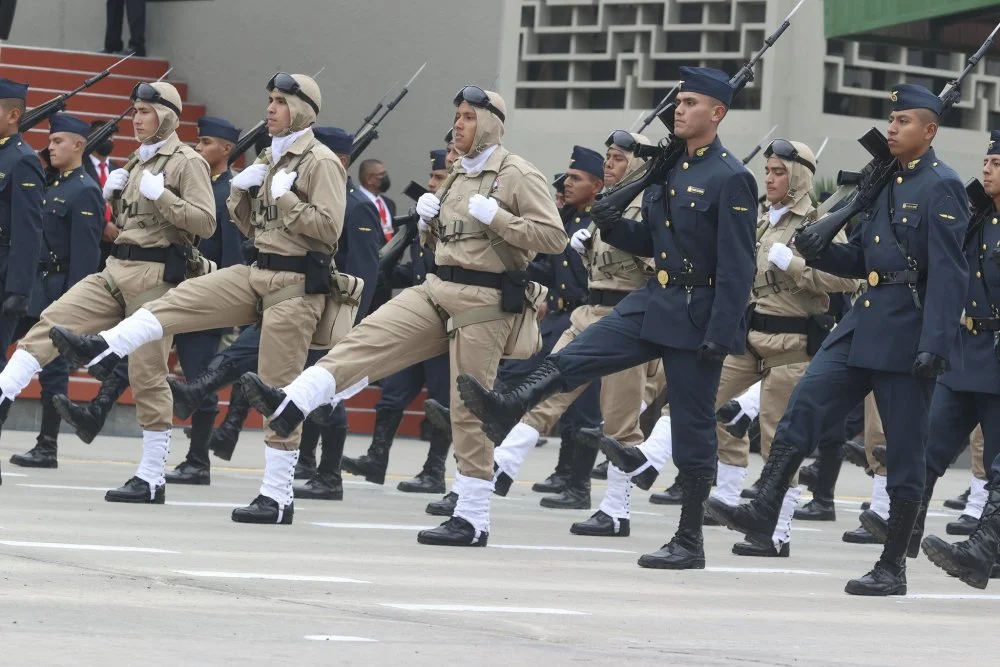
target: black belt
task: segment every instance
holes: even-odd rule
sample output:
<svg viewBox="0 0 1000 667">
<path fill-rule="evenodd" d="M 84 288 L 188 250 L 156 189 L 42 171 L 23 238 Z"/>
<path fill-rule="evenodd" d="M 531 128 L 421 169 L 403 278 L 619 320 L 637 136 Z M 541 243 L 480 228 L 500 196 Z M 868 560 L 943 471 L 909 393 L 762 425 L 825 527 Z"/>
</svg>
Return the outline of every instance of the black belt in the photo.
<svg viewBox="0 0 1000 667">
<path fill-rule="evenodd" d="M 763 333 L 776 334 L 807 334 L 809 322 L 808 318 L 765 315 L 754 312 L 750 317 L 749 326 L 751 330 Z"/>
<path fill-rule="evenodd" d="M 306 274 L 307 260 L 306 256 L 285 256 L 280 254 L 260 252 L 256 260 L 257 268 L 265 270 L 289 272 L 293 272 L 302 274 Z"/>
<path fill-rule="evenodd" d="M 672 286 L 695 287 L 710 287 L 714 286 L 714 276 L 695 272 L 670 272 L 662 269 L 657 272 L 656 277 L 662 287 Z"/>
<path fill-rule="evenodd" d="M 167 260 L 167 248 L 144 248 L 139 246 L 128 244 L 121 244 L 114 247 L 113 255 L 118 259 L 123 260 L 154 262 L 164 264 Z"/>
<path fill-rule="evenodd" d="M 967 331 L 972 332 L 986 331 L 993 332 L 1000 331 L 1000 318 L 993 317 L 985 318 L 966 316 L 964 322 L 964 327 Z"/>
<path fill-rule="evenodd" d="M 0 246 L 7 247 L 11 246 L 11 238 L 9 234 L 0 234 Z"/>
<path fill-rule="evenodd" d="M 490 288 L 501 289 L 502 274 L 468 269 L 455 266 L 445 265 L 444 266 L 438 265 L 436 273 L 438 278 L 445 281 L 474 286 Z"/>
<path fill-rule="evenodd" d="M 39 262 L 39 268 L 43 275 L 48 275 L 62 273 L 67 273 L 69 270 L 69 264 L 68 260 L 52 259 L 50 260 Z"/>
<path fill-rule="evenodd" d="M 614 307 L 632 292 L 617 290 L 595 289 L 590 289 L 587 304 L 594 306 L 605 306 Z"/>
<path fill-rule="evenodd" d="M 558 297 L 555 303 L 557 308 L 552 311 L 553 313 L 571 312 L 578 307 L 589 303 L 585 300 L 577 300 L 563 299 L 562 297 Z"/>
<path fill-rule="evenodd" d="M 922 281 L 926 279 L 926 275 L 922 272 L 917 270 L 907 270 L 884 272 L 873 270 L 868 274 L 867 279 L 868 285 L 872 287 L 894 284 L 914 284 Z"/>
</svg>

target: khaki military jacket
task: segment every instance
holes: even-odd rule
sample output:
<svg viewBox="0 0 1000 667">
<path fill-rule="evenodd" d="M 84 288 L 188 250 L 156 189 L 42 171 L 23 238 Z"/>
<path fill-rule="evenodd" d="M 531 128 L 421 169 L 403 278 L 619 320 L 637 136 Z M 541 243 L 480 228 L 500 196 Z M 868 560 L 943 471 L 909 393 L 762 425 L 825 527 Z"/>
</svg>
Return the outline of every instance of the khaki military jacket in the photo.
<svg viewBox="0 0 1000 667">
<path fill-rule="evenodd" d="M 635 266 L 635 261 L 639 260 L 643 265 L 641 269 L 646 279 L 653 274 L 652 261 L 647 258 L 638 258 L 615 248 L 602 240 L 600 229 L 594 228 L 590 248 L 583 258 L 588 271 L 589 287 L 593 289 L 624 291 L 632 291 L 638 288 L 632 277 L 636 271 L 627 269 Z M 623 213 L 623 217 L 634 220 L 641 220 L 641 193 Z"/>
</svg>

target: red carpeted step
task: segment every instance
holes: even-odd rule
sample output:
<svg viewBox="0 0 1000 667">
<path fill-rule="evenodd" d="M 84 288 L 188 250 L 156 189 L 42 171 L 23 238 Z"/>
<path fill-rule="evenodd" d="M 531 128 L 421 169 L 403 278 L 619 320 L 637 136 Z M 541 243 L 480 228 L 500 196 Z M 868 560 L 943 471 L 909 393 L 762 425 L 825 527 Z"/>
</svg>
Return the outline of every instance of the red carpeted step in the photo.
<svg viewBox="0 0 1000 667">
<path fill-rule="evenodd" d="M 87 91 L 76 95 L 67 100 L 67 111 L 71 113 L 84 113 L 95 114 L 105 117 L 115 117 L 129 105 L 129 99 L 125 97 L 92 94 Z M 27 99 L 27 105 L 29 109 L 41 105 L 62 93 L 62 90 L 51 90 L 30 88 L 28 92 Z M 181 121 L 194 122 L 205 114 L 205 105 L 188 103 L 183 105 L 181 116 Z"/>
<path fill-rule="evenodd" d="M 32 89 L 49 89 L 68 92 L 83 84 L 94 72 L 83 72 L 66 69 L 52 69 L 5 64 L 0 61 L 0 76 L 22 83 L 28 83 Z M 89 93 L 118 96 L 128 98 L 137 82 L 141 80 L 154 80 L 149 78 L 140 78 L 129 76 L 120 76 L 113 74 L 85 90 Z M 186 83 L 170 81 L 177 89 L 183 101 L 187 99 L 188 87 Z"/>
<path fill-rule="evenodd" d="M 18 46 L 4 44 L 0 56 L 0 62 L 7 64 L 58 69 L 70 69 L 86 72 L 97 73 L 109 67 L 120 60 L 122 56 L 75 51 Z M 150 80 L 158 78 L 169 68 L 168 61 L 159 59 L 133 57 L 118 66 L 113 72 L 118 76 L 131 76 Z"/>
</svg>

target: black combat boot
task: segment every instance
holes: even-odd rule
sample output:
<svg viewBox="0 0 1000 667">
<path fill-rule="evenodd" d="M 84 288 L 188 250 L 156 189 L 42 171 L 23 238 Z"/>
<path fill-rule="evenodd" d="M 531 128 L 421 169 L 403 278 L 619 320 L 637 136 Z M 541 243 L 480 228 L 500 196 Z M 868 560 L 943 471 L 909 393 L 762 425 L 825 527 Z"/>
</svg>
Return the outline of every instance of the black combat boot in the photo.
<svg viewBox="0 0 1000 667">
<path fill-rule="evenodd" d="M 946 508 L 952 509 L 960 511 L 964 510 L 967 504 L 969 496 L 971 492 L 971 487 L 970 487 L 956 497 L 944 501 L 943 504 Z"/>
<path fill-rule="evenodd" d="M 591 485 L 590 474 L 596 461 L 598 451 L 591 443 L 576 436 L 571 436 L 573 443 L 573 459 L 569 477 L 561 494 L 541 498 L 540 505 L 544 507 L 558 509 L 591 509 Z"/>
<path fill-rule="evenodd" d="M 286 398 L 285 392 L 281 389 L 273 387 L 267 384 L 255 373 L 250 372 L 244 374 L 238 382 L 242 387 L 244 393 L 251 406 L 258 410 L 264 417 L 269 419 L 268 427 L 280 437 L 287 437 L 304 421 L 305 416 L 299 408 L 290 400 L 279 415 L 274 413 Z"/>
<path fill-rule="evenodd" d="M 905 595 L 907 591 L 906 572 L 906 554 L 921 505 L 921 500 L 906 500 L 893 495 L 890 499 L 890 506 L 887 537 L 882 554 L 872 570 L 861 578 L 850 580 L 845 587 L 845 592 L 852 595 L 874 596 Z"/>
<path fill-rule="evenodd" d="M 211 481 L 208 443 L 213 429 L 216 412 L 197 412 L 192 415 L 191 438 L 189 450 L 184 461 L 179 464 L 173 471 L 166 473 L 165 477 L 168 484 L 202 485 L 209 485 Z"/>
<path fill-rule="evenodd" d="M 174 415 L 181 419 L 186 419 L 194 413 L 206 398 L 222 388 L 236 381 L 239 377 L 237 364 L 230 361 L 226 361 L 224 357 L 217 356 L 201 374 L 186 382 L 181 382 L 171 378 L 167 379 L 172 394 Z"/>
<path fill-rule="evenodd" d="M 847 543 L 860 544 L 877 544 L 879 543 L 874 536 L 869 533 L 863 526 L 861 526 L 851 531 L 845 531 L 842 535 L 842 541 Z"/>
<path fill-rule="evenodd" d="M 240 382 L 233 383 L 227 414 L 221 425 L 213 430 L 208 443 L 209 450 L 220 459 L 227 461 L 231 459 L 240 434 L 251 407 L 244 393 Z"/>
<path fill-rule="evenodd" d="M 553 361 L 547 357 L 526 379 L 515 387 L 502 393 L 486 389 L 475 378 L 468 374 L 460 374 L 457 379 L 457 387 L 463 401 L 470 411 L 481 420 L 483 430 L 494 443 L 499 445 L 510 431 L 522 418 L 527 411 L 549 396 L 563 391 L 565 386 L 561 374 Z"/>
<path fill-rule="evenodd" d="M 451 430 L 441 430 L 435 423 L 429 422 L 430 426 L 429 434 L 430 444 L 423 468 L 413 479 L 399 482 L 397 486 L 397 490 L 410 493 L 427 493 L 440 494 L 445 492 L 446 488 L 444 478 L 447 454 L 451 445 Z"/>
<path fill-rule="evenodd" d="M 347 434 L 347 426 L 343 422 L 321 427 L 322 445 L 322 451 L 320 461 L 315 474 L 305 485 L 293 489 L 294 497 L 304 499 L 343 500 L 343 490 L 341 468 L 341 461 Z"/>
<path fill-rule="evenodd" d="M 638 561 L 639 567 L 659 569 L 705 569 L 702 526 L 705 509 L 705 503 L 711 491 L 713 480 L 712 476 L 701 477 L 681 472 L 679 476 L 682 492 L 681 514 L 678 529 L 671 541 L 655 552 L 643 555 Z M 616 466 L 614 459 L 608 456 Z"/>
<path fill-rule="evenodd" d="M 809 482 L 806 482 L 802 473 L 810 467 L 801 467 L 799 479 L 801 483 L 807 483 L 813 495 L 812 499 L 802 507 L 794 510 L 793 519 L 812 521 L 836 521 L 836 516 L 834 498 L 834 491 L 841 468 L 843 453 L 842 447 L 838 446 L 830 448 L 821 448 L 813 465 L 814 474 Z"/>
<path fill-rule="evenodd" d="M 452 516 L 448 521 L 435 528 L 418 532 L 418 543 L 427 545 L 485 547 L 487 544 L 489 532 L 477 532 L 473 525 L 463 518 Z"/>
<path fill-rule="evenodd" d="M 153 487 L 146 481 L 138 477 L 132 477 L 121 487 L 106 492 L 105 500 L 109 502 L 143 504 L 165 504 L 165 485 Z"/>
<path fill-rule="evenodd" d="M 927 513 L 937 480 L 938 476 L 932 469 L 926 468 L 925 485 L 923 496 L 921 502 L 913 528 L 907 551 L 907 556 L 911 558 L 915 558 L 919 555 L 921 542 L 923 538 L 924 528 Z"/>
<path fill-rule="evenodd" d="M 452 516 L 456 507 L 458 498 L 458 494 L 452 491 L 449 492 L 440 500 L 429 503 L 425 508 L 425 512 L 430 515 L 437 516 Z"/>
<path fill-rule="evenodd" d="M 662 492 L 651 494 L 649 498 L 650 503 L 662 505 L 680 505 L 682 496 L 680 485 L 679 475 L 677 475 L 672 485 Z"/>
<path fill-rule="evenodd" d="M 57 468 L 57 441 L 61 419 L 53 404 L 53 397 L 44 394 L 41 400 L 42 412 L 40 430 L 35 447 L 23 454 L 11 456 L 10 462 L 21 467 L 44 468 Z"/>
<path fill-rule="evenodd" d="M 761 485 L 761 478 L 756 479 L 750 486 L 742 490 L 739 496 L 744 499 L 752 499 L 756 497 L 759 492 Z"/>
<path fill-rule="evenodd" d="M 531 490 L 540 493 L 560 493 L 565 490 L 566 484 L 571 472 L 574 448 L 570 439 L 566 438 L 561 440 L 557 461 L 554 472 L 541 482 L 537 482 L 532 485 Z"/>
<path fill-rule="evenodd" d="M 980 521 L 967 514 L 963 514 L 956 520 L 946 524 L 946 533 L 950 535 L 968 536 L 972 534 Z M 11 463 L 14 462 L 12 457 Z"/>
<path fill-rule="evenodd" d="M 449 440 L 451 442 L 451 424 L 450 409 L 433 399 L 427 398 L 424 403 L 425 418 L 431 425 L 440 430 L 447 431 Z"/>
<path fill-rule="evenodd" d="M 343 470 L 353 475 L 362 476 L 369 482 L 380 485 L 384 484 L 390 450 L 395 436 L 404 414 L 402 410 L 381 409 L 376 412 L 372 438 L 371 443 L 366 454 L 356 458 L 344 457 L 342 464 Z"/>
<path fill-rule="evenodd" d="M 741 439 L 745 437 L 753 419 L 743 412 L 742 407 L 737 400 L 733 399 L 722 406 L 716 413 L 716 420 L 726 431 L 735 437 Z M 736 419 L 739 414 L 739 418 L 733 424 L 728 423 Z"/>
<path fill-rule="evenodd" d="M 74 367 L 86 366 L 99 355 L 108 350 L 108 343 L 99 334 L 76 334 L 63 327 L 55 326 L 50 331 L 48 336 L 61 355 Z M 100 361 L 87 367 L 88 372 L 93 376 L 102 381 L 112 374 L 115 366 L 123 359 L 116 354 L 109 353 Z"/>
<path fill-rule="evenodd" d="M 591 479 L 607 480 L 607 469 L 610 462 L 605 458 L 605 460 L 599 464 L 595 466 L 591 473 Z"/>
<path fill-rule="evenodd" d="M 303 480 L 311 480 L 317 472 L 316 453 L 320 438 L 322 429 L 321 425 L 310 420 L 306 420 L 303 424 L 299 450 L 299 457 L 295 468 L 294 479 Z"/>
<path fill-rule="evenodd" d="M 128 376 L 113 372 L 107 379 L 102 382 L 95 398 L 88 404 L 83 406 L 72 403 L 66 395 L 60 394 L 53 396 L 53 404 L 63 421 L 73 427 L 78 437 L 86 443 L 91 443 L 103 427 L 108 415 L 118 399 L 124 392 L 129 385 Z"/>
<path fill-rule="evenodd" d="M 630 536 L 630 519 L 616 519 L 600 510 L 584 521 L 572 523 L 570 532 L 577 535 L 594 536 L 626 537 Z"/>
<path fill-rule="evenodd" d="M 865 445 L 862 439 L 860 437 L 847 440 L 844 444 L 843 450 L 845 460 L 870 472 Z"/>
<path fill-rule="evenodd" d="M 757 495 L 751 502 L 735 506 L 731 506 L 716 498 L 710 498 L 706 504 L 706 510 L 711 516 L 730 529 L 749 535 L 773 535 L 785 494 L 789 487 L 790 481 L 802 463 L 804 456 L 800 450 L 788 443 L 777 441 L 772 446 L 769 457 L 761 474 L 760 489 Z"/>
<path fill-rule="evenodd" d="M 977 527 L 968 539 L 951 545 L 935 536 L 929 536 L 922 541 L 922 549 L 931 562 L 970 586 L 980 589 L 985 589 L 1000 555 L 1000 484 L 991 483 L 987 487 L 988 497 Z"/>
<path fill-rule="evenodd" d="M 232 513 L 232 521 L 242 523 L 271 524 L 289 525 L 293 523 L 294 507 L 294 501 L 283 508 L 279 507 L 278 502 L 264 495 L 258 495 L 248 506 L 236 508 Z"/>
<path fill-rule="evenodd" d="M 626 447 L 614 439 L 608 436 L 600 429 L 581 429 L 577 437 L 589 447 L 599 448 L 607 457 L 611 463 L 630 476 L 631 482 L 641 489 L 649 490 L 655 482 L 659 473 L 650 463 L 639 447 Z M 634 475 L 635 471 L 641 471 Z"/>
</svg>

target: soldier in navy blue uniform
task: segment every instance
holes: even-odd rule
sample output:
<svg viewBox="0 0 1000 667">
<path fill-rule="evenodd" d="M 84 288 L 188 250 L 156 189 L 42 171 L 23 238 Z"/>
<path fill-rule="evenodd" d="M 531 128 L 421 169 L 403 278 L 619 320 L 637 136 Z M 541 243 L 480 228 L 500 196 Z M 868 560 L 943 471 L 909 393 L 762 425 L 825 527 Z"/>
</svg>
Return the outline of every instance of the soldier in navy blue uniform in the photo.
<svg viewBox="0 0 1000 667">
<path fill-rule="evenodd" d="M 28 302 L 37 278 L 37 260 L 41 246 L 42 203 L 45 181 L 40 160 L 18 131 L 19 121 L 25 110 L 25 102 L 28 86 L 0 77 L 0 189 L 0 286 L 2 290 L 0 305 L 0 356 L 4 358 L 20 318 L 27 314 Z M 0 407 L 0 424 L 5 421 L 11 402 L 5 400 Z"/>
<path fill-rule="evenodd" d="M 964 317 L 959 338 L 951 350 L 951 370 L 939 376 L 931 402 L 928 425 L 926 487 L 918 525 L 926 515 L 926 501 L 930 499 L 936 480 L 943 475 L 963 448 L 976 425 L 981 425 L 984 437 L 984 463 L 987 470 L 987 500 L 976 529 L 968 540 L 952 545 L 935 536 L 928 536 L 922 543 L 923 549 L 933 563 L 973 587 L 985 588 L 990 578 L 1000 573 L 995 565 L 1000 548 L 1000 130 L 991 132 L 983 168 L 983 187 L 993 200 L 992 215 L 978 219 L 982 226 L 971 227 L 965 238 L 965 256 L 970 268 Z"/>
<path fill-rule="evenodd" d="M 757 497 L 747 505 L 731 507 L 709 500 L 708 511 L 720 522 L 745 534 L 772 532 L 783 497 L 805 454 L 867 394 L 873 390 L 887 439 L 889 512 L 888 526 L 882 527 L 872 520 L 873 513 L 861 514 L 862 525 L 873 535 L 882 530 L 886 540 L 881 557 L 869 573 L 846 584 L 846 593 L 861 595 L 904 595 L 906 591 L 906 555 L 917 556 L 920 536 L 911 536 L 919 513 L 925 485 L 925 448 L 928 412 L 935 378 L 948 368 L 948 359 L 959 335 L 957 324 L 968 287 L 968 263 L 961 249 L 969 215 L 967 197 L 958 175 L 936 156 L 931 144 L 938 129 L 941 100 L 925 88 L 912 84 L 898 84 L 892 91 L 888 141 L 897 169 L 872 206 L 860 214 L 860 223 L 846 244 L 834 243 L 828 246 L 815 230 L 797 234 L 794 245 L 812 267 L 843 277 L 866 278 L 870 288 L 829 335 L 796 388 L 777 430 Z"/>
<path fill-rule="evenodd" d="M 665 182 L 650 185 L 645 191 L 641 221 L 626 220 L 612 206 L 595 206 L 594 219 L 606 241 L 634 255 L 654 258 L 657 275 L 647 285 L 624 298 L 610 314 L 591 326 L 564 349 L 549 358 L 521 385 L 502 394 L 488 391 L 470 377 L 458 376 L 458 387 L 464 401 L 481 420 L 488 433 L 508 430 L 530 408 L 549 395 L 662 357 L 672 418 L 673 459 L 678 468 L 683 497 L 679 529 L 671 541 L 656 552 L 639 558 L 641 567 L 676 569 L 702 569 L 705 565 L 702 530 L 703 504 L 709 495 L 716 470 L 715 398 L 725 355 L 744 353 L 746 334 L 745 313 L 753 280 L 757 189 L 753 176 L 721 142 L 716 132 L 730 105 L 733 89 L 723 71 L 683 67 L 675 114 L 675 136 L 686 143 L 686 151 L 668 173 Z M 611 462 L 628 473 L 639 487 L 648 489 L 669 453 L 653 451 L 645 444 L 630 448 L 605 448 Z"/>
<path fill-rule="evenodd" d="M 82 164 L 89 125 L 85 121 L 60 112 L 51 118 L 48 150 L 50 162 L 58 175 L 44 194 L 41 230 L 42 243 L 36 266 L 37 276 L 28 305 L 28 317 L 23 318 L 19 329 L 23 332 L 36 322 L 41 312 L 79 280 L 98 270 L 100 259 L 100 239 L 103 226 L 104 203 L 99 186 L 86 172 Z M 36 446 L 25 453 L 12 456 L 11 463 L 26 467 L 57 468 L 57 439 L 61 420 L 52 403 L 54 395 L 67 393 L 70 365 L 60 356 L 40 371 L 41 397 L 41 424 Z"/>
<path fill-rule="evenodd" d="M 418 395 L 426 383 L 429 398 L 444 406 L 449 405 L 449 355 L 445 353 L 386 377 L 381 384 L 381 397 L 375 407 L 375 422 L 371 444 L 366 453 L 357 458 L 343 457 L 343 469 L 352 474 L 362 476 L 369 482 L 383 485 L 388 463 L 389 453 L 406 408 Z M 446 457 L 451 444 L 450 429 L 439 428 L 432 423 L 430 427 L 430 446 L 423 469 L 413 479 L 400 482 L 396 489 L 405 492 L 432 493 L 445 493 L 444 477 Z M 433 251 L 420 246 L 419 237 L 415 236 L 392 272 L 391 284 L 393 297 L 402 289 L 423 283 L 435 269 Z M 430 150 L 431 167 L 427 190 L 436 192 L 447 178 L 450 165 L 447 161 L 447 149 Z"/>
</svg>

